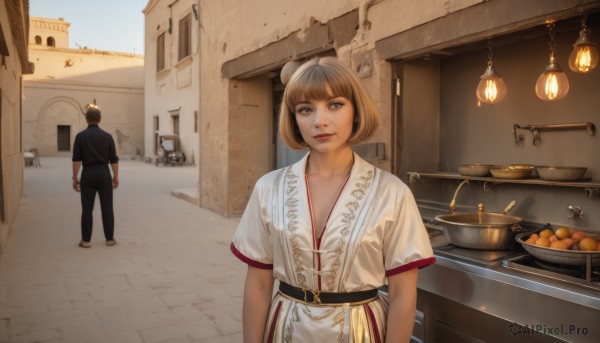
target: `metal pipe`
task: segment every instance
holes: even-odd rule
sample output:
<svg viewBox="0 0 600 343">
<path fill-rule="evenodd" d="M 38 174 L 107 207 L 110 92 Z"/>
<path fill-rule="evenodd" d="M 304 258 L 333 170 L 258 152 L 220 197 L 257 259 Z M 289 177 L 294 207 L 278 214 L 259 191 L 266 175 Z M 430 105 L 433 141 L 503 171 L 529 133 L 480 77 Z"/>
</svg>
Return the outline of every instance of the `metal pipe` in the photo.
<svg viewBox="0 0 600 343">
<path fill-rule="evenodd" d="M 469 181 L 468 179 L 464 179 L 459 185 L 455 191 L 454 195 L 449 205 L 450 212 L 453 213 L 456 211 L 456 198 L 459 191 L 462 186 L 469 183 Z"/>
</svg>

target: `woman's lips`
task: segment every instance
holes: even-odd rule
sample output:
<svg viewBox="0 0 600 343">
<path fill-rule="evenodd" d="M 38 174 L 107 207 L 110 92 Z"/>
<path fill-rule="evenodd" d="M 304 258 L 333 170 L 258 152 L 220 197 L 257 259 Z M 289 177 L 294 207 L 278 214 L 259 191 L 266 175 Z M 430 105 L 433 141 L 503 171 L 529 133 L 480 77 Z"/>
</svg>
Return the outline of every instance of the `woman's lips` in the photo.
<svg viewBox="0 0 600 343">
<path fill-rule="evenodd" d="M 326 141 L 330 139 L 333 135 L 334 134 L 320 134 L 313 136 L 313 138 L 319 141 Z"/>
</svg>

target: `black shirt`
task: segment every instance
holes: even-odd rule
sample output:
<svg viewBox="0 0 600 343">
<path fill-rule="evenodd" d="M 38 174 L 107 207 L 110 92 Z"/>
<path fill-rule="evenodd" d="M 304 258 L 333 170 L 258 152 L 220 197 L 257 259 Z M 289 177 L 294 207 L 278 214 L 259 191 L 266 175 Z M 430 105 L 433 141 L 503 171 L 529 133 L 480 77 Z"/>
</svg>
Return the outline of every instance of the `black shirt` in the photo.
<svg viewBox="0 0 600 343">
<path fill-rule="evenodd" d="M 103 130 L 96 124 L 89 124 L 88 128 L 77 134 L 74 143 L 72 161 L 74 162 L 81 161 L 83 166 L 96 165 L 105 165 L 118 163 L 119 158 L 116 154 L 116 150 L 113 138 L 110 134 Z"/>
</svg>

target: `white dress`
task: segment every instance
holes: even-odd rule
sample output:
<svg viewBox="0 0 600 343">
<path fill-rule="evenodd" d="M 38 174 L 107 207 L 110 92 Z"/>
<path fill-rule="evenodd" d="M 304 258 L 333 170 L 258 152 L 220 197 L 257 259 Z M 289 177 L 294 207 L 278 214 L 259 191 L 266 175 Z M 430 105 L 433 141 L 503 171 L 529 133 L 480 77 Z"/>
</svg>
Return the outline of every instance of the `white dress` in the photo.
<svg viewBox="0 0 600 343">
<path fill-rule="evenodd" d="M 325 292 L 353 292 L 379 288 L 385 283 L 386 277 L 414 268 L 421 268 L 436 262 L 431 245 L 413 196 L 408 187 L 394 175 L 374 167 L 355 154 L 351 173 L 334 206 L 320 240 L 316 240 L 312 226 L 310 199 L 304 175 L 308 157 L 308 153 L 302 160 L 288 167 L 268 173 L 257 182 L 233 239 L 231 250 L 242 261 L 254 267 L 273 270 L 274 278 L 297 287 Z M 366 304 L 315 305 L 297 301 L 278 293 L 273 297 L 265 329 L 264 342 L 384 342 L 388 303 L 380 297 Z"/>
</svg>

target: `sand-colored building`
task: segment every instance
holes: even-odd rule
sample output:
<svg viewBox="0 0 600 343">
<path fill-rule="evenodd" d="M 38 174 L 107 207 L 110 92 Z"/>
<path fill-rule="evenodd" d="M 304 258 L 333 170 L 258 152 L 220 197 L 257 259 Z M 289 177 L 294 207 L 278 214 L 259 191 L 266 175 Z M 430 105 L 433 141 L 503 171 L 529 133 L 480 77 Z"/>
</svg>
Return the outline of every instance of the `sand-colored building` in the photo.
<svg viewBox="0 0 600 343">
<path fill-rule="evenodd" d="M 23 75 L 32 73 L 34 66 L 29 60 L 27 41 L 29 26 L 29 2 L 22 0 L 1 0 L 0 5 L 0 256 L 4 248 L 9 234 L 14 221 L 23 191 L 23 154 L 21 122 L 23 110 Z"/>
<path fill-rule="evenodd" d="M 333 55 L 348 64 L 358 73 L 381 112 L 381 126 L 371 141 L 356 150 L 370 162 L 399 176 L 408 183 L 407 171 L 455 171 L 457 164 L 473 162 L 507 163 L 535 159 L 539 164 L 560 163 L 596 165 L 573 147 L 592 149 L 585 136 L 577 135 L 566 144 L 554 141 L 557 150 L 540 150 L 538 145 L 515 150 L 508 140 L 513 124 L 592 121 L 595 115 L 588 108 L 598 100 L 592 94 L 598 82 L 598 72 L 583 77 L 571 75 L 571 88 L 579 90 L 560 102 L 542 102 L 533 92 L 535 81 L 548 63 L 548 22 L 556 23 L 553 41 L 564 68 L 580 29 L 583 15 L 589 16 L 588 26 L 596 28 L 600 2 L 596 0 L 565 0 L 560 2 L 504 0 L 409 1 L 405 0 L 307 1 L 172 1 L 150 0 L 146 7 L 146 150 L 152 147 L 153 137 L 148 134 L 186 121 L 181 127 L 198 129 L 198 154 L 193 153 L 199 168 L 199 204 L 226 216 L 236 216 L 242 212 L 255 182 L 262 174 L 293 162 L 302 152 L 291 152 L 278 140 L 276 122 L 282 92 L 281 73 L 284 68 L 316 56 Z M 494 56 L 495 66 L 503 65 L 502 71 L 511 82 L 508 99 L 494 106 L 480 105 L 475 96 L 475 90 L 490 56 Z M 499 131 L 477 130 L 481 127 L 490 128 L 507 127 L 508 139 Z M 567 119 L 563 114 L 586 103 L 586 109 L 576 111 Z M 190 56 L 182 59 L 178 52 L 189 48 Z M 190 32 L 178 31 L 191 20 Z M 498 197 L 491 204 L 505 200 Z"/>
<path fill-rule="evenodd" d="M 86 104 L 95 102 L 101 108 L 103 116 L 101 124 L 102 128 L 112 134 L 117 145 L 117 153 L 122 157 L 142 157 L 144 152 L 143 138 L 144 134 L 143 69 L 144 61 L 142 55 L 94 50 L 87 47 L 69 48 L 69 23 L 60 18 L 54 19 L 32 17 L 29 38 L 30 59 L 36 64 L 36 72 L 24 78 L 23 149 L 37 149 L 40 156 L 70 155 L 75 135 L 88 126 L 83 115 Z"/>
<path fill-rule="evenodd" d="M 150 0 L 143 11 L 145 15 L 145 90 L 145 156 L 148 161 L 159 155 L 160 135 L 175 135 L 179 136 L 180 150 L 185 154 L 186 164 L 197 164 L 199 153 L 198 137 L 199 133 L 199 100 L 200 84 L 199 71 L 200 63 L 199 36 L 201 32 L 198 2 L 194 0 L 164 1 L 159 0 Z"/>
</svg>

